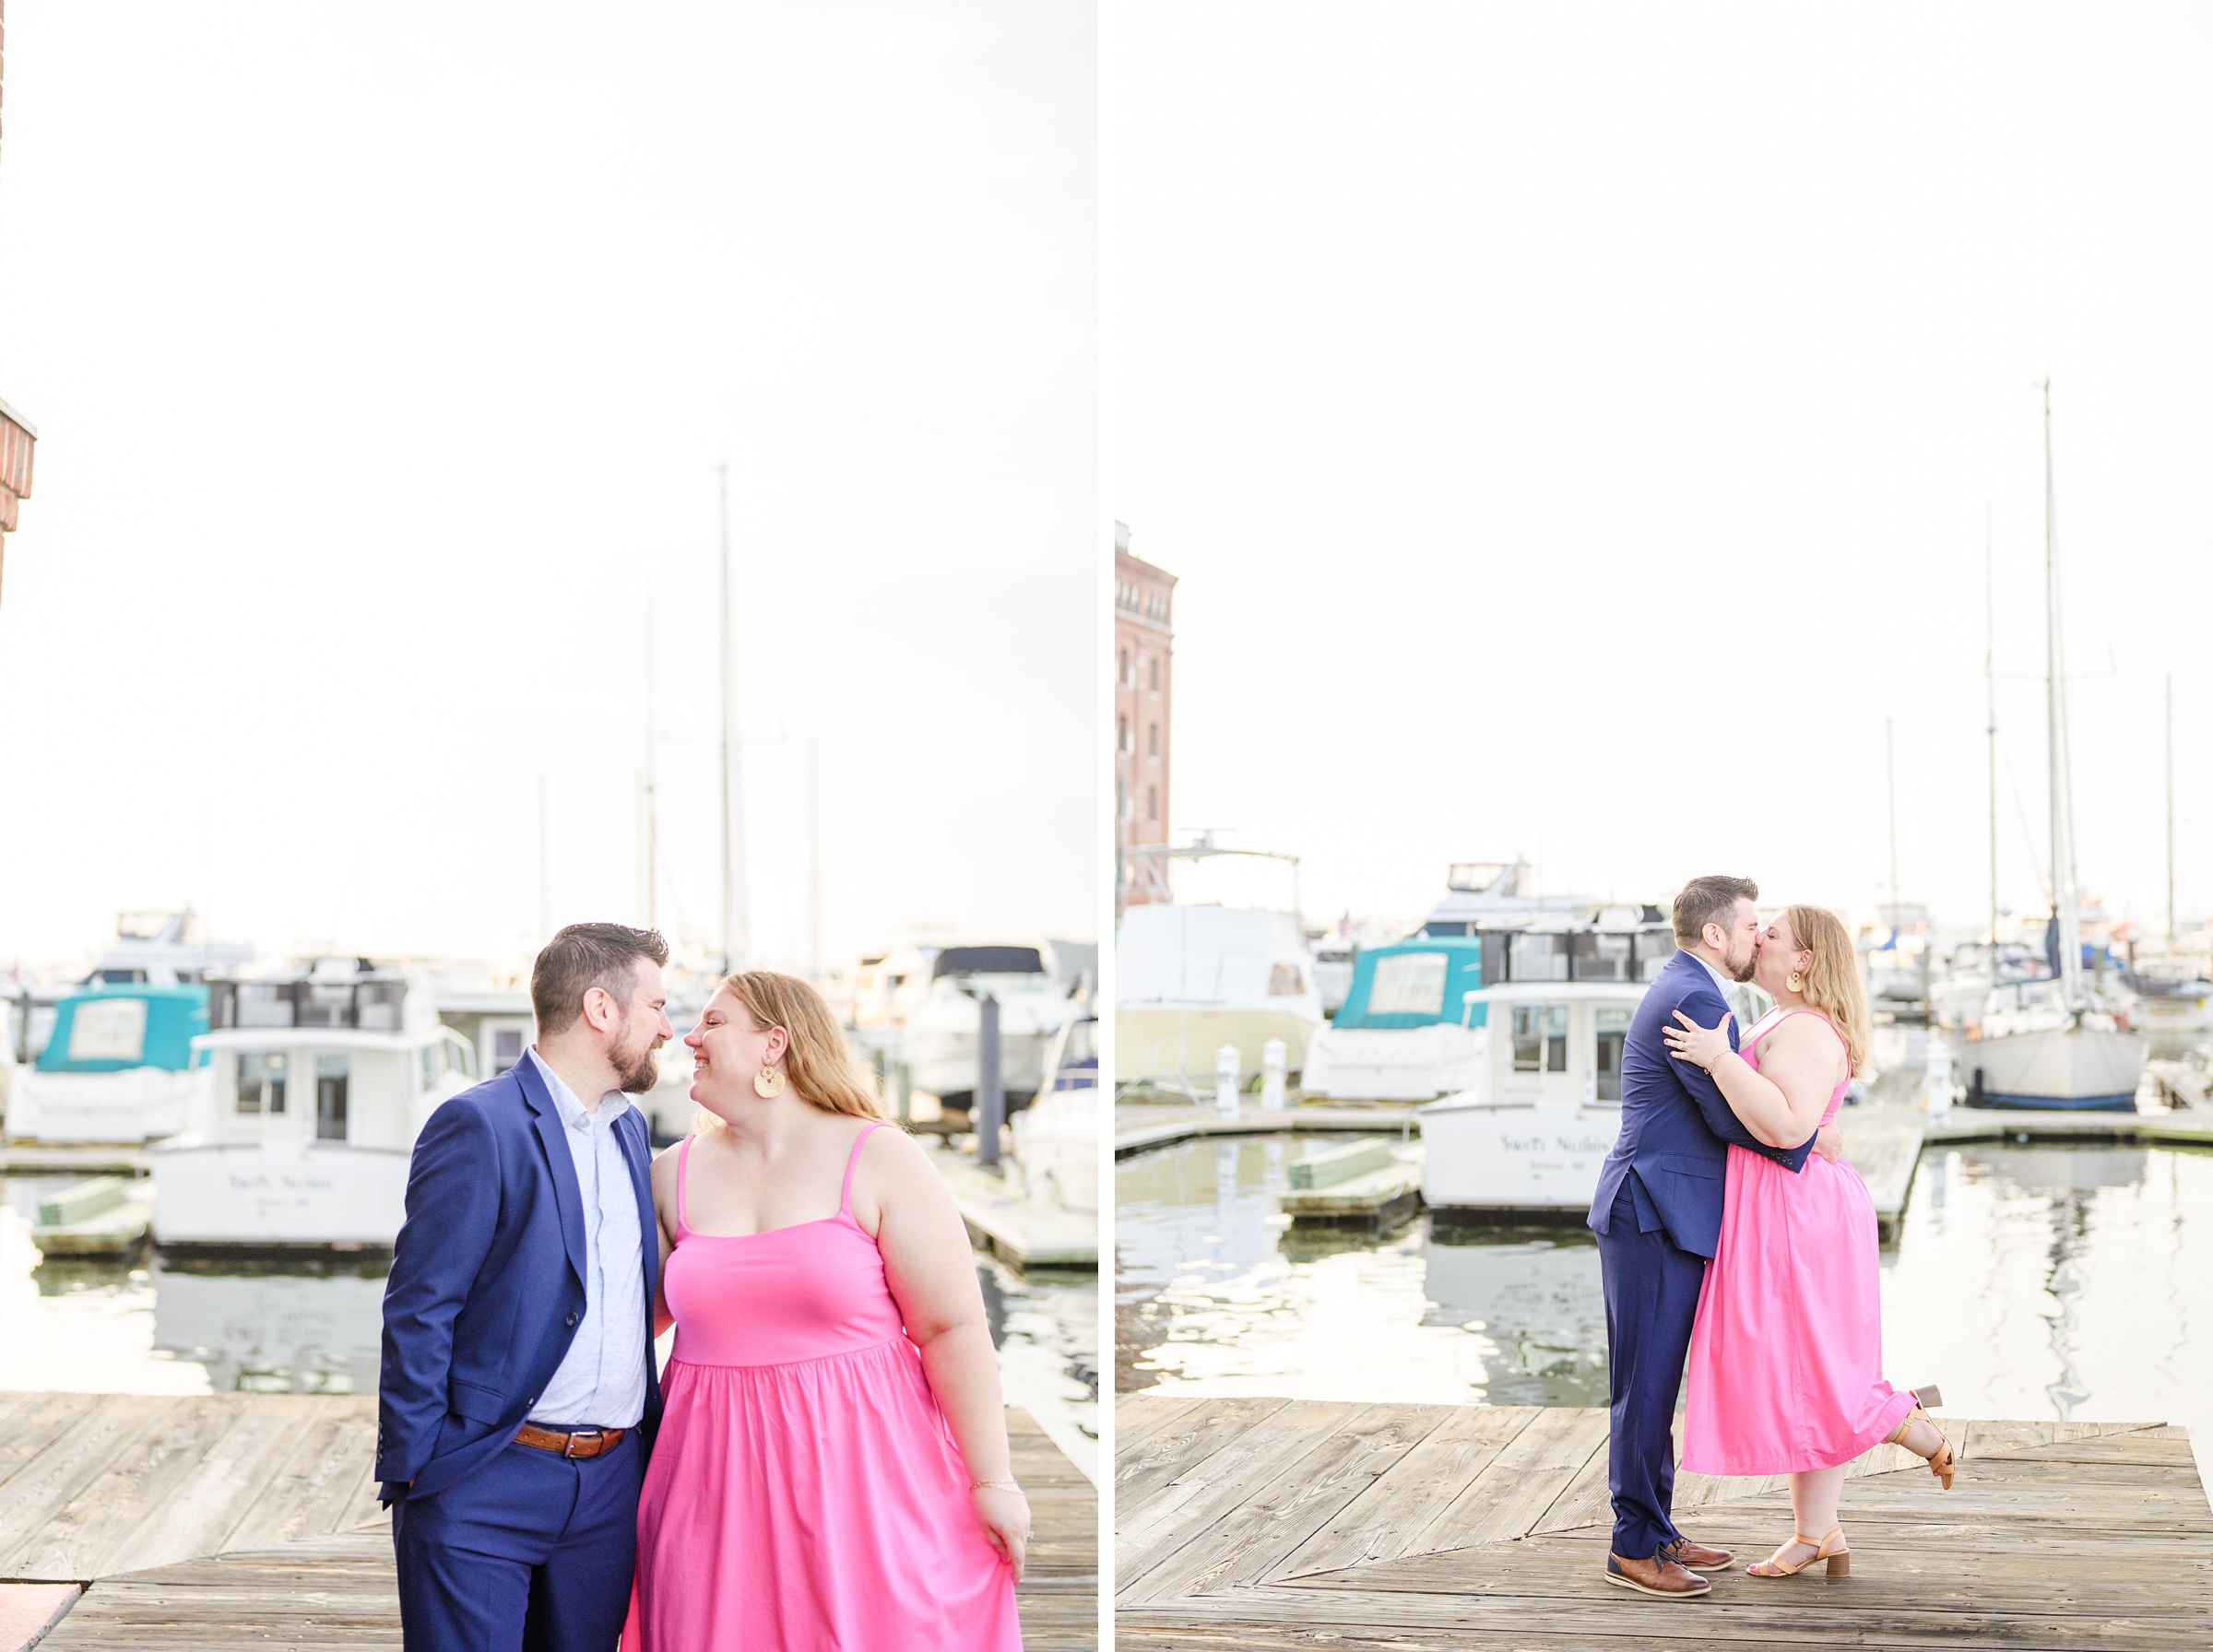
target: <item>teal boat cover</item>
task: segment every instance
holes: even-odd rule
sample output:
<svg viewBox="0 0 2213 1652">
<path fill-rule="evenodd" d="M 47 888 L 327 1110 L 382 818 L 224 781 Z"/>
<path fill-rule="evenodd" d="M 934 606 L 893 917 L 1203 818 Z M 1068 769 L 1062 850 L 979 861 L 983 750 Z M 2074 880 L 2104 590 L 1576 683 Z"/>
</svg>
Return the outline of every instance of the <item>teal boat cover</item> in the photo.
<svg viewBox="0 0 2213 1652">
<path fill-rule="evenodd" d="M 108 1072 L 145 1067 L 183 1071 L 193 1066 L 192 1038 L 208 1031 L 208 990 L 205 985 L 115 985 L 91 986 L 58 1000 L 53 1032 L 35 1066 L 41 1072 Z"/>
<path fill-rule="evenodd" d="M 1482 988 L 1482 937 L 1418 937 L 1401 942 L 1362 950 L 1355 961 L 1354 976 L 1343 1004 L 1331 1023 L 1338 1028 L 1402 1029 L 1462 1021 L 1465 994 Z M 1488 1006 L 1478 1004 L 1470 1025 L 1485 1025 Z"/>
</svg>

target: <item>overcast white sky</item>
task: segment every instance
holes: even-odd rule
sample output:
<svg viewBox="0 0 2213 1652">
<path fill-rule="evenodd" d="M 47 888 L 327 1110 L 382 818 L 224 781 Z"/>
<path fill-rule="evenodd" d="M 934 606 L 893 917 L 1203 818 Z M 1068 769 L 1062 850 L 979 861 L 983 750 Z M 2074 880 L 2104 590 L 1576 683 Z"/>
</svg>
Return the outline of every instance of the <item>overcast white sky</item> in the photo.
<svg viewBox="0 0 2213 1652">
<path fill-rule="evenodd" d="M 9 8 L 0 216 L 0 395 L 40 427 L 35 493 L 7 547 L 0 655 L 8 757 L 0 826 L 0 962 L 70 957 L 104 940 L 119 908 L 200 902 L 222 934 L 260 943 L 527 956 L 538 938 L 537 781 L 549 777 L 553 920 L 638 916 L 634 780 L 645 761 L 646 671 L 657 680 L 663 839 L 683 918 L 715 940 L 715 463 L 728 459 L 756 962 L 805 962 L 806 741 L 821 748 L 825 962 L 925 923 L 988 939 L 1096 929 L 1095 19 L 1087 4 L 992 0 L 322 6 L 18 0 Z"/>
<path fill-rule="evenodd" d="M 1709 869 L 1755 874 L 1769 896 L 1866 907 L 1888 879 L 1883 725 L 1895 719 L 1902 889 L 1971 925 L 1987 901 L 1983 692 L 1985 500 L 1995 528 L 2004 900 L 2034 904 L 2043 830 L 2041 454 L 2037 379 L 2053 377 L 2059 528 L 2075 691 L 2079 863 L 2087 887 L 2157 926 L 2166 901 L 2160 685 L 2173 672 L 2184 917 L 2213 906 L 2213 13 L 2204 6 L 1191 6 L 1130 0 L 1110 8 L 1104 46 L 1109 501 L 1144 556 L 1178 574 L 1176 820 L 1240 828 L 1231 842 L 1305 855 L 1308 913 L 1424 914 L 1450 859 L 1540 854 L 1547 888 L 1650 896 Z"/>
</svg>

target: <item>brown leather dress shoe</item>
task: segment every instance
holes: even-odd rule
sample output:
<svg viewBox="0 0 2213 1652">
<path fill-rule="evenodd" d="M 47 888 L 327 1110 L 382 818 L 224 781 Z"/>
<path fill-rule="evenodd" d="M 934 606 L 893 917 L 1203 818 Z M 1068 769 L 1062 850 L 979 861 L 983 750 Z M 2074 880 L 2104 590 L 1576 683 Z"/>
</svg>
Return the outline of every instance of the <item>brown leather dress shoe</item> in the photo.
<svg viewBox="0 0 2213 1652">
<path fill-rule="evenodd" d="M 1686 1538 L 1679 1537 L 1676 1540 L 1661 1548 L 1658 1555 L 1675 1562 L 1678 1565 L 1694 1572 L 1709 1572 L 1725 1570 L 1734 1564 L 1734 1552 L 1703 1546 Z"/>
<path fill-rule="evenodd" d="M 1708 1592 L 1712 1587 L 1709 1580 L 1692 1573 L 1660 1553 L 1647 1559 L 1627 1559 L 1609 1553 L 1605 1574 L 1607 1581 L 1650 1595 L 1676 1599 L 1694 1598 Z"/>
</svg>

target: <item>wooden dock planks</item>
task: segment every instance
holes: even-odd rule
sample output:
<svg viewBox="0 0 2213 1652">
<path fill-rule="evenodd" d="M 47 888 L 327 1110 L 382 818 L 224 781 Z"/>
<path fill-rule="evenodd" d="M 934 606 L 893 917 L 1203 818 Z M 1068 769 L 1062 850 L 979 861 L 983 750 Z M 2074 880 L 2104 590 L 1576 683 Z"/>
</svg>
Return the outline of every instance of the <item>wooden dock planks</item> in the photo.
<svg viewBox="0 0 2213 1652">
<path fill-rule="evenodd" d="M 0 1578 L 91 1585 L 41 1647 L 164 1648 L 166 1652 L 226 1652 L 243 1646 L 398 1647 L 399 1632 L 388 1516 L 376 1504 L 373 1464 L 376 1418 L 373 1399 L 243 1394 L 173 1397 L 0 1392 Z M 1029 1567 L 1018 1592 L 1026 1644 L 1038 1652 L 1094 1652 L 1097 1645 L 1097 1518 L 1095 1489 L 1025 1411 L 1008 1410 L 1014 1471 L 1029 1494 L 1035 1521 Z"/>
<path fill-rule="evenodd" d="M 1118 1455 L 1117 1645 L 1120 1652 L 1306 1646 L 1565 1649 L 1756 1646 L 2195 1648 L 2213 1643 L 2213 1518 L 2183 1430 L 2155 1424 L 1942 1421 L 1960 1451 L 1962 1470 L 1952 1493 L 1939 1492 L 1919 1458 L 1881 1446 L 1855 1463 L 1843 1510 L 1855 1560 L 1853 1577 L 1832 1584 L 1816 1575 L 1768 1582 L 1728 1571 L 1701 1600 L 1661 1602 L 1605 1585 L 1602 1574 L 1611 1519 L 1604 1499 L 1604 1412 L 1208 1399 L 1132 1395 L 1118 1404 L 1118 1432 L 1138 1443 Z M 1769 1550 L 1791 1528 L 1787 1493 L 1757 1481 L 1707 1481 L 1685 1475 L 1677 1491 L 1705 1489 L 1687 1528 L 1747 1558 Z"/>
</svg>

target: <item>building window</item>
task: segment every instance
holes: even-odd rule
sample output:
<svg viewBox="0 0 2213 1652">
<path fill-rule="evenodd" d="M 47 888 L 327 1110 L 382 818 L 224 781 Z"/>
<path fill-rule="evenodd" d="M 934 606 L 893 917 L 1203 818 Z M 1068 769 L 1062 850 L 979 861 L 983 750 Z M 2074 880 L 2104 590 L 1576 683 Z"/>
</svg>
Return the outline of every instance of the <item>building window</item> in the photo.
<svg viewBox="0 0 2213 1652">
<path fill-rule="evenodd" d="M 1148 755 L 1156 761 L 1160 754 L 1159 726 L 1155 723 L 1149 726 Z"/>
<path fill-rule="evenodd" d="M 1131 682 L 1130 657 L 1128 650 L 1122 650 L 1118 656 L 1118 681 L 1122 686 L 1130 686 Z"/>
<path fill-rule="evenodd" d="M 1148 786 L 1146 794 L 1147 801 L 1146 818 L 1149 822 L 1156 822 L 1158 819 L 1157 799 L 1157 786 Z"/>
<path fill-rule="evenodd" d="M 1118 752 L 1127 752 L 1130 749 L 1128 734 L 1128 723 L 1126 717 L 1118 715 L 1116 747 Z"/>
<path fill-rule="evenodd" d="M 1149 687 L 1152 691 L 1157 693 L 1160 688 L 1159 660 L 1156 656 L 1151 660 L 1149 667 L 1150 678 Z"/>
</svg>

